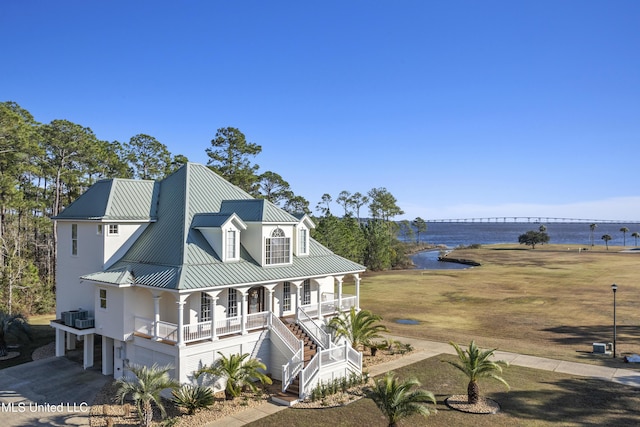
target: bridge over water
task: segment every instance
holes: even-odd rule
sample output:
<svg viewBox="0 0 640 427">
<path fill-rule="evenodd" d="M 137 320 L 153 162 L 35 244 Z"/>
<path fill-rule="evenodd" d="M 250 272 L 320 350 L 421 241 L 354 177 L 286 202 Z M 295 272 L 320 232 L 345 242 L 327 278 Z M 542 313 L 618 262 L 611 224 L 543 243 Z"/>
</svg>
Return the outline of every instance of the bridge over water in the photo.
<svg viewBox="0 0 640 427">
<path fill-rule="evenodd" d="M 570 218 L 552 217 L 532 216 L 528 217 L 512 216 L 507 217 L 485 217 L 469 218 L 447 219 L 434 219 L 424 220 L 428 223 L 483 223 L 505 223 L 509 222 L 522 223 L 537 223 L 541 224 L 550 223 L 576 223 L 599 224 L 609 223 L 612 224 L 639 224 L 640 220 L 621 220 L 599 219 L 590 219 Z"/>
</svg>

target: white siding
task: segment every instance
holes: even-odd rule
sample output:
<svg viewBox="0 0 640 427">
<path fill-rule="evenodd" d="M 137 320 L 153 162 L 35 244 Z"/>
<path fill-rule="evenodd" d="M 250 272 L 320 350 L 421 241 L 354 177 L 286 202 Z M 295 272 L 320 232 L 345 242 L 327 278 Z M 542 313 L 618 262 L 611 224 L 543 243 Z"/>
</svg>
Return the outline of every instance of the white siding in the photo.
<svg viewBox="0 0 640 427">
<path fill-rule="evenodd" d="M 149 224 L 146 223 L 141 224 L 131 223 L 118 223 L 118 235 L 109 235 L 109 223 L 104 223 L 103 229 L 104 243 L 104 259 L 103 263 L 104 269 L 108 268 L 121 258 L 143 232 Z"/>
<path fill-rule="evenodd" d="M 75 222 L 57 221 L 57 229 L 58 243 L 56 277 L 56 312 L 58 319 L 61 312 L 82 308 L 94 312 L 94 288 L 92 284 L 87 282 L 81 283 L 78 277 L 82 275 L 102 270 L 103 262 L 103 236 L 97 234 L 97 222 Z M 77 224 L 77 232 L 78 248 L 77 255 L 73 255 L 71 250 L 72 244 L 71 240 L 72 224 Z"/>
</svg>

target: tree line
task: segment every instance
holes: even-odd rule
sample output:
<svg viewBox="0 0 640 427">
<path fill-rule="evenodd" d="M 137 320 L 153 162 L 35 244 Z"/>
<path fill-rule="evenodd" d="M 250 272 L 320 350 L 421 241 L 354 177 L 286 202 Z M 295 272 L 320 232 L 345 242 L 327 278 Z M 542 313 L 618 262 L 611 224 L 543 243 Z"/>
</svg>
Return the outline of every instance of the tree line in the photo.
<svg viewBox="0 0 640 427">
<path fill-rule="evenodd" d="M 149 135 L 138 133 L 125 142 L 101 140 L 89 127 L 58 118 L 48 123 L 41 123 L 14 101 L 0 102 L 0 310 L 7 312 L 42 313 L 51 311 L 55 304 L 56 229 L 50 218 L 58 214 L 98 180 L 108 178 L 123 178 L 160 180 L 189 161 L 183 154 L 171 154 L 166 145 Z M 397 206 L 396 198 L 384 188 L 374 188 L 365 194 L 342 191 L 335 200 L 344 210 L 342 218 L 335 217 L 330 210 L 331 196 L 325 193 L 316 207 L 319 215 L 314 218 L 318 226 L 312 234 L 316 239 L 337 253 L 375 270 L 390 268 L 407 261 L 397 239 L 398 225 L 391 220 L 404 212 Z M 252 161 L 262 150 L 262 146 L 247 141 L 245 135 L 237 128 L 219 128 L 206 151 L 209 168 L 255 197 L 267 199 L 290 213 L 305 213 L 313 216 L 306 199 L 292 191 L 288 182 L 275 171 L 259 172 L 260 166 Z M 361 219 L 365 206 L 369 209 L 367 219 Z"/>
</svg>

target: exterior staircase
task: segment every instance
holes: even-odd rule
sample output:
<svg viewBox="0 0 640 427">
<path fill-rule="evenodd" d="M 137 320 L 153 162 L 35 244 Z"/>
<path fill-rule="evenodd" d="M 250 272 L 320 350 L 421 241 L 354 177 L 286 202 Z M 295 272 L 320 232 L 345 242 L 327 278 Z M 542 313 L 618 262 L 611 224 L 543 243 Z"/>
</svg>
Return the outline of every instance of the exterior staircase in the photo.
<svg viewBox="0 0 640 427">
<path fill-rule="evenodd" d="M 305 332 L 301 327 L 293 322 L 284 322 L 287 326 L 298 339 L 304 342 L 304 355 L 303 359 L 304 363 L 304 367 L 306 367 L 310 360 L 314 357 L 317 352 L 317 345 Z M 298 396 L 299 394 L 299 378 L 295 377 L 297 378 L 291 383 L 287 389 L 287 391 Z"/>
<path fill-rule="evenodd" d="M 295 319 L 290 317 L 286 318 L 279 318 L 291 331 L 296 337 L 304 343 L 304 355 L 303 360 L 305 368 L 310 360 L 314 357 L 318 350 L 318 346 L 305 332 L 300 326 L 295 323 Z M 287 406 L 292 406 L 298 402 L 300 389 L 299 379 L 297 376 L 294 381 L 289 386 L 285 392 L 279 393 L 272 399 L 280 404 Z"/>
</svg>

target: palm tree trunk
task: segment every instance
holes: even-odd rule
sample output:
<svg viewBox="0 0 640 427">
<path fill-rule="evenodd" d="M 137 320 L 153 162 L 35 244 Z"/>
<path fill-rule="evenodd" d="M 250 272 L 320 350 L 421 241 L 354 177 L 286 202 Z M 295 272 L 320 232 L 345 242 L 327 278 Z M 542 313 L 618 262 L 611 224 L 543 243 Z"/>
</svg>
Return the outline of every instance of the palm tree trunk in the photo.
<svg viewBox="0 0 640 427">
<path fill-rule="evenodd" d="M 153 415 L 153 411 L 150 399 L 143 402 L 143 418 L 141 421 L 141 426 L 144 427 L 149 427 L 152 425 Z"/>
<path fill-rule="evenodd" d="M 474 404 L 478 403 L 479 399 L 479 387 L 477 381 L 470 381 L 468 385 L 468 403 L 470 404 Z"/>
</svg>

